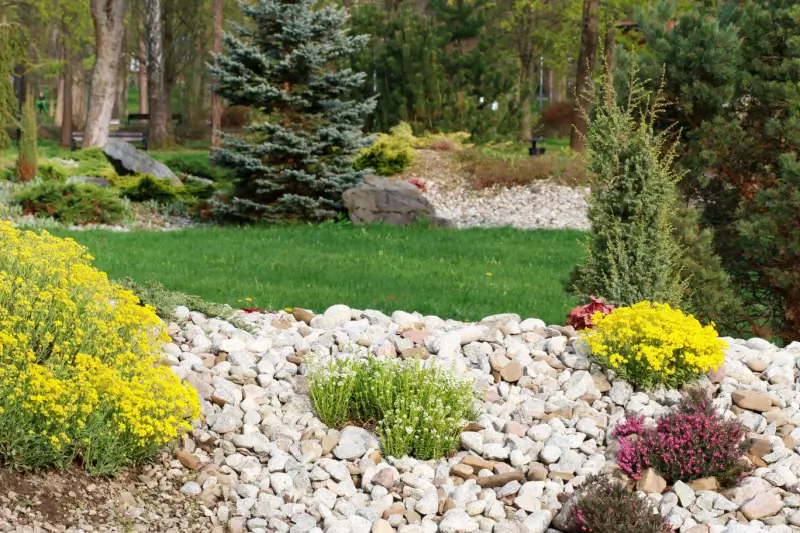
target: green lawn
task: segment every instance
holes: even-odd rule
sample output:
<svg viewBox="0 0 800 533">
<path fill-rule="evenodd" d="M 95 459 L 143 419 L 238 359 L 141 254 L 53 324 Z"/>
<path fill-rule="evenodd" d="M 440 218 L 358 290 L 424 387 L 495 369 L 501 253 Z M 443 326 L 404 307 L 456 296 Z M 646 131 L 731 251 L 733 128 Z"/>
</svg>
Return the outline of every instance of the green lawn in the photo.
<svg viewBox="0 0 800 533">
<path fill-rule="evenodd" d="M 116 233 L 97 231 L 55 233 L 70 236 L 86 246 L 96 258 L 95 265 L 107 272 L 112 279 L 129 276 L 138 281 L 156 280 L 171 288 L 237 307 L 248 306 L 271 309 L 299 306 L 319 311 L 339 302 L 361 309 L 417 311 L 446 318 L 478 320 L 487 315 L 513 311 L 525 317 L 535 317 L 560 325 L 574 300 L 563 291 L 562 282 L 582 254 L 580 231 L 520 231 L 509 229 L 438 230 L 421 228 L 357 227 L 347 225 L 295 226 L 251 228 L 212 228 L 173 232 L 146 232 Z"/>
</svg>

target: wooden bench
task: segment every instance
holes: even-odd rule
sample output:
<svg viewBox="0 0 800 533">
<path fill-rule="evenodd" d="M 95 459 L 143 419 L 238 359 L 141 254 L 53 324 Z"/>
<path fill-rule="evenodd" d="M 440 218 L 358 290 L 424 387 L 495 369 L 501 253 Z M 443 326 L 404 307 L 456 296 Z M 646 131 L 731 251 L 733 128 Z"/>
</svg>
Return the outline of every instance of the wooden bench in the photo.
<svg viewBox="0 0 800 533">
<path fill-rule="evenodd" d="M 150 114 L 128 114 L 127 119 L 128 126 L 134 123 L 149 122 Z M 175 121 L 178 126 L 183 123 L 183 118 L 181 114 L 172 114 L 172 120 Z"/>
<path fill-rule="evenodd" d="M 545 143 L 545 139 L 541 138 L 531 138 L 530 141 L 532 145 L 529 149 L 529 156 L 537 156 L 545 154 L 545 148 L 537 147 L 537 143 Z"/>
<path fill-rule="evenodd" d="M 136 145 L 138 144 L 142 150 L 147 151 L 147 139 L 143 133 L 139 132 L 114 131 L 109 133 L 109 139 L 116 139 Z M 82 145 L 84 138 L 84 132 L 72 132 L 70 147 L 72 151 L 77 151 L 80 145 Z"/>
</svg>

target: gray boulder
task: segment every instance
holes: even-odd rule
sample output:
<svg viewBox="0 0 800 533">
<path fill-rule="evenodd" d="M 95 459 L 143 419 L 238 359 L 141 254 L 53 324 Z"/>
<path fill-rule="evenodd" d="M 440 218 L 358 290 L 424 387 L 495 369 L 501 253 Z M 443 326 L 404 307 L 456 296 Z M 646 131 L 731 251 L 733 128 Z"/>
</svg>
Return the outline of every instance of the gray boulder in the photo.
<svg viewBox="0 0 800 533">
<path fill-rule="evenodd" d="M 168 167 L 154 159 L 145 153 L 137 149 L 132 145 L 118 139 L 109 139 L 103 147 L 103 151 L 106 156 L 114 167 L 118 174 L 149 174 L 162 179 L 168 179 L 174 186 L 178 187 L 182 186 L 182 182 Z"/>
<path fill-rule="evenodd" d="M 350 221 L 357 224 L 366 224 L 378 222 L 398 226 L 408 225 L 418 220 L 429 220 L 432 224 L 442 227 L 454 227 L 452 221 L 436 216 L 434 207 L 419 191 L 416 186 L 404 180 L 371 176 L 359 185 L 344 192 L 343 197 L 344 203 L 349 212 Z"/>
</svg>

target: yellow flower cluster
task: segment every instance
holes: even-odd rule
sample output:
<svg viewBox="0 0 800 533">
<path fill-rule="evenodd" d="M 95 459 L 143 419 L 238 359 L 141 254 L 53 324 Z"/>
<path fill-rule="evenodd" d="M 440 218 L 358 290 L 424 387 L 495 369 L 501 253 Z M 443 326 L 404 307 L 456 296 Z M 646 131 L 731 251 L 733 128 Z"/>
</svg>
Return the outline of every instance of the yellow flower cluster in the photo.
<svg viewBox="0 0 800 533">
<path fill-rule="evenodd" d="M 723 363 L 726 344 L 719 338 L 713 323 L 705 326 L 692 316 L 668 305 L 643 301 L 628 307 L 618 308 L 609 314 L 597 313 L 591 318 L 597 326 L 585 334 L 585 339 L 593 355 L 599 362 L 630 382 L 646 387 L 664 385 L 677 388 L 701 374 L 717 368 Z"/>
<path fill-rule="evenodd" d="M 163 324 L 151 308 L 140 305 L 134 294 L 110 283 L 105 274 L 91 266 L 92 257 L 75 241 L 15 229 L 10 223 L 0 222 L 0 459 L 16 468 L 67 467 L 77 456 L 91 473 L 103 474 L 147 456 L 190 427 L 189 421 L 199 416 L 199 397 L 167 368 L 156 365 L 160 345 L 168 339 Z"/>
</svg>

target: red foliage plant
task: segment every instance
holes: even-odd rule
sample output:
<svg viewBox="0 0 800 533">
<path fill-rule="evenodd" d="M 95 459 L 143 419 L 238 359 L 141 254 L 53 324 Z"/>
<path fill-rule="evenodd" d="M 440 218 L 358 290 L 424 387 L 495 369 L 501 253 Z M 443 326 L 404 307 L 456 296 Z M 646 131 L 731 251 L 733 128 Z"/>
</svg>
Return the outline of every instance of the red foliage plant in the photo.
<svg viewBox="0 0 800 533">
<path fill-rule="evenodd" d="M 420 191 L 425 192 L 427 191 L 424 181 L 415 178 L 413 179 L 409 179 L 408 182 L 416 186 Z"/>
<path fill-rule="evenodd" d="M 592 317 L 595 313 L 600 312 L 607 314 L 611 313 L 615 308 L 615 306 L 607 303 L 603 298 L 590 297 L 591 302 L 587 304 L 576 306 L 567 316 L 569 325 L 573 326 L 577 330 L 588 329 L 594 327 L 594 323 L 592 321 Z"/>
</svg>

